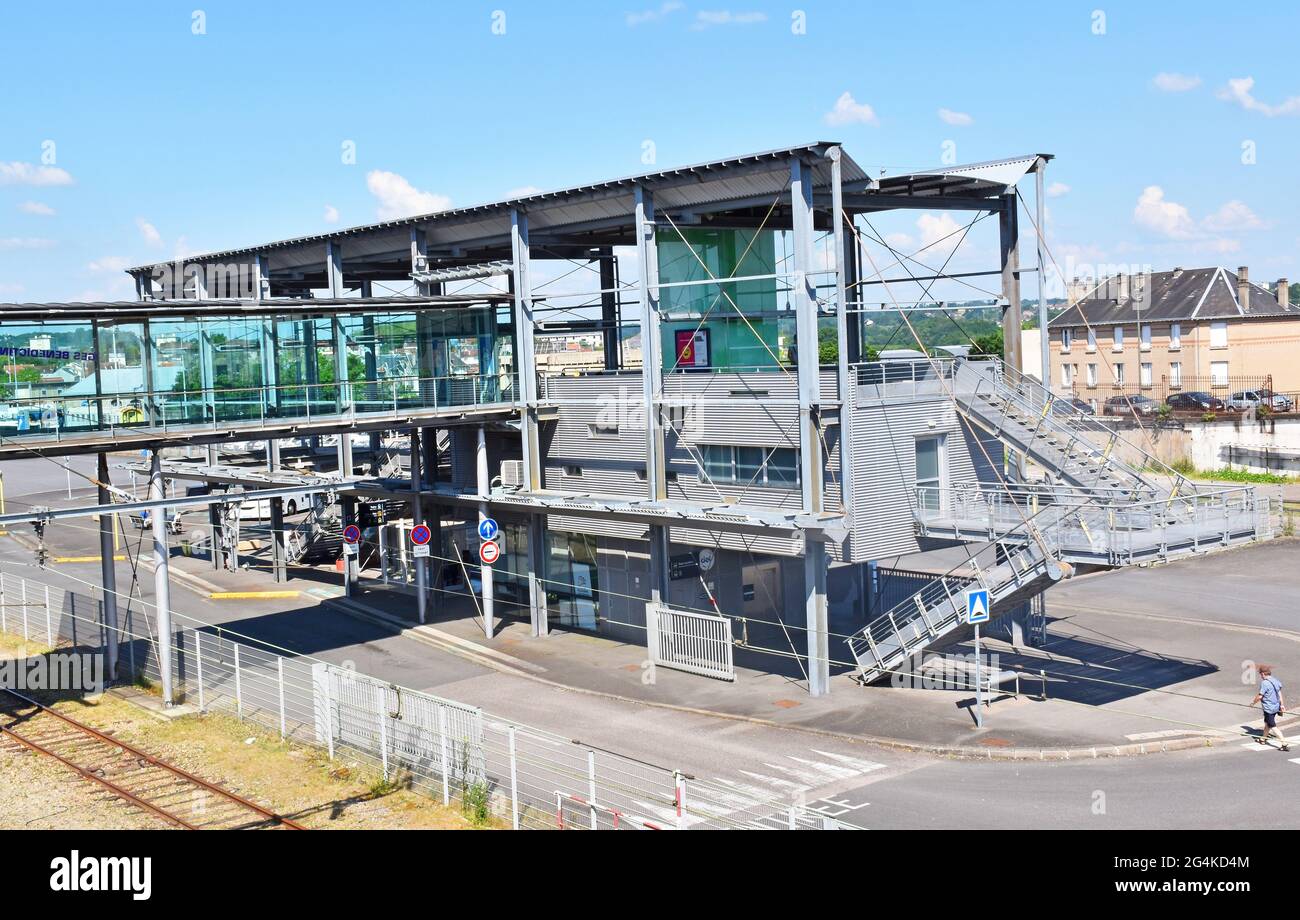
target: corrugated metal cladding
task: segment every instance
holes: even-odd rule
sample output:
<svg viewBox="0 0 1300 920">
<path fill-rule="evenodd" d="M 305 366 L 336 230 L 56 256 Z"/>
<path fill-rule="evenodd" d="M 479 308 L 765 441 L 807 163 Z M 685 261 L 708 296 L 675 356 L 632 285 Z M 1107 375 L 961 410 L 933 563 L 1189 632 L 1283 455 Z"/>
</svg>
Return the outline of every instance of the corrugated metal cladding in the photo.
<svg viewBox="0 0 1300 920">
<path fill-rule="evenodd" d="M 673 428 L 666 433 L 668 497 L 705 503 L 731 501 L 756 507 L 798 511 L 802 501 L 800 489 L 710 482 L 702 476 L 698 461 L 702 445 L 725 445 L 798 448 L 797 385 L 784 373 L 675 375 L 666 390 L 670 399 L 698 400 L 673 416 Z M 638 497 L 645 495 L 645 424 L 639 373 L 551 379 L 548 383 L 548 397 L 560 407 L 543 460 L 547 485 L 556 489 Z M 714 534 L 699 529 L 673 528 L 673 541 L 790 556 L 798 551 L 788 539 Z M 549 519 L 552 528 L 639 539 L 644 538 L 644 526 L 556 515 Z M 838 509 L 842 501 L 838 426 L 826 431 L 825 500 L 827 508 Z M 840 558 L 840 546 L 831 546 L 832 558 Z"/>
<path fill-rule="evenodd" d="M 998 480 L 990 461 L 1000 463 L 1004 451 L 999 441 L 986 435 L 975 436 L 947 399 L 916 399 L 854 408 L 854 441 L 851 467 L 854 478 L 853 559 L 856 563 L 919 550 L 915 529 L 914 507 L 916 474 L 915 447 L 918 438 L 942 436 L 941 459 L 944 487 Z"/>
</svg>

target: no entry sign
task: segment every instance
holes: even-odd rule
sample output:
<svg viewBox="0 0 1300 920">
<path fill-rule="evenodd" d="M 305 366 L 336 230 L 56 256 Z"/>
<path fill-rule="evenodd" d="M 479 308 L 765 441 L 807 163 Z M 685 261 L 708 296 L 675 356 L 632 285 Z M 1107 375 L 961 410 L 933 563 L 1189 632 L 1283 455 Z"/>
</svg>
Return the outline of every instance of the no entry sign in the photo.
<svg viewBox="0 0 1300 920">
<path fill-rule="evenodd" d="M 428 545 L 431 539 L 431 531 L 428 525 L 420 524 L 415 526 L 411 529 L 410 536 L 411 542 L 417 546 L 424 546 Z"/>
<path fill-rule="evenodd" d="M 351 544 L 357 544 L 361 538 L 361 530 L 357 525 L 353 524 L 347 526 L 343 532 L 343 538 L 346 543 Z"/>
<path fill-rule="evenodd" d="M 480 546 L 479 555 L 483 564 L 488 565 L 494 564 L 500 558 L 500 549 L 498 544 L 493 541 L 485 541 Z"/>
</svg>

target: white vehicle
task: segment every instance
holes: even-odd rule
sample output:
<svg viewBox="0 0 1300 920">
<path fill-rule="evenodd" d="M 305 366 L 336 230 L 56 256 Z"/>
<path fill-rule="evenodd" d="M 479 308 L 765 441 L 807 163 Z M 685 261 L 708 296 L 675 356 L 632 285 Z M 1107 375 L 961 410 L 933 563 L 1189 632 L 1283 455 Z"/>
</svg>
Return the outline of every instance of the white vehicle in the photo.
<svg viewBox="0 0 1300 920">
<path fill-rule="evenodd" d="M 1275 394 L 1268 390 L 1246 390 L 1232 393 L 1227 399 L 1226 403 L 1229 409 L 1235 411 L 1242 411 L 1262 405 L 1268 405 L 1271 410 L 1277 412 L 1290 412 L 1293 408 L 1293 403 L 1290 398 L 1281 394 Z"/>
</svg>

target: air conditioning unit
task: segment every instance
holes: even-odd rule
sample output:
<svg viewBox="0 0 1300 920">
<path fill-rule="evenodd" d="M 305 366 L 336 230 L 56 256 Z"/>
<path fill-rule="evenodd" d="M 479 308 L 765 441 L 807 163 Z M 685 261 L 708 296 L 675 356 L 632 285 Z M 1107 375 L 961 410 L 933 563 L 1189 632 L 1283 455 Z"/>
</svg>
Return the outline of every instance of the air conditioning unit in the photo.
<svg viewBox="0 0 1300 920">
<path fill-rule="evenodd" d="M 502 462 L 500 476 L 503 487 L 509 489 L 520 489 L 525 487 L 525 474 L 523 460 L 506 460 Z"/>
</svg>

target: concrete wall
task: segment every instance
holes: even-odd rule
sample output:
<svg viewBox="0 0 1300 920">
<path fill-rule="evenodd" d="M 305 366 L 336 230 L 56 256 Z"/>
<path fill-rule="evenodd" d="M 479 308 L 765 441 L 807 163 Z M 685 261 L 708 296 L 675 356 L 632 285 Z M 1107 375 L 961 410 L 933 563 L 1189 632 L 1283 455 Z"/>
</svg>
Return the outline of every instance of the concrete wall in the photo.
<svg viewBox="0 0 1300 920">
<path fill-rule="evenodd" d="M 1168 464 L 1190 460 L 1196 468 L 1206 470 L 1219 469 L 1226 466 L 1256 472 L 1300 473 L 1300 419 L 1281 418 L 1264 421 L 1250 421 L 1238 416 L 1209 422 L 1185 422 L 1182 429 L 1126 429 L 1121 432 L 1127 443 L 1119 448 L 1121 460 L 1136 465 L 1144 462 L 1143 451 Z M 1101 445 L 1108 439 L 1099 432 L 1093 437 Z"/>
</svg>

